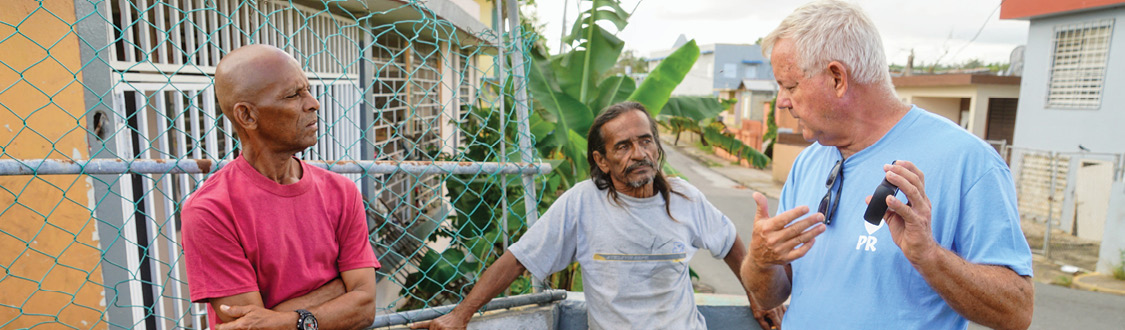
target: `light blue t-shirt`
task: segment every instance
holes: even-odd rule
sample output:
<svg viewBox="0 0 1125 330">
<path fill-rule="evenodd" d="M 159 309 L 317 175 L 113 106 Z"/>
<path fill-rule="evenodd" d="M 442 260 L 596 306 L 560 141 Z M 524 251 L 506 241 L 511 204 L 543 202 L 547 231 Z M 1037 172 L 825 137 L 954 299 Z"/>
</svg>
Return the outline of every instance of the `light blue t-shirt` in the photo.
<svg viewBox="0 0 1125 330">
<path fill-rule="evenodd" d="M 619 203 L 610 199 L 606 190 L 599 190 L 591 180 L 582 181 L 564 193 L 549 209 L 509 250 L 536 278 L 543 279 L 577 261 L 581 265 L 590 329 L 654 329 L 697 330 L 707 329 L 704 319 L 696 307 L 689 272 L 689 264 L 694 253 L 700 249 L 708 249 L 716 259 L 726 257 L 737 236 L 733 223 L 707 200 L 700 191 L 681 179 L 669 178 L 669 183 L 673 190 L 685 195 L 670 194 L 669 207 L 674 220 L 667 215 L 663 198 L 658 194 L 648 198 L 635 198 L 619 193 Z"/>
<path fill-rule="evenodd" d="M 972 263 L 1006 266 L 1023 276 L 1032 275 L 1031 253 L 1020 227 L 1015 189 L 1008 166 L 990 146 L 950 121 L 914 106 L 881 140 L 844 160 L 841 200 L 832 223 L 817 237 L 813 247 L 806 255 L 792 263 L 793 273 L 791 303 L 783 321 L 784 329 L 966 329 L 967 320 L 955 312 L 925 281 L 894 243 L 884 220 L 879 226 L 870 225 L 862 218 L 866 208 L 865 197 L 870 196 L 885 177 L 883 166 L 895 160 L 911 160 L 924 174 L 925 191 L 932 204 L 932 228 L 936 242 Z M 814 213 L 827 190 L 825 186 L 829 171 L 842 156 L 837 149 L 814 143 L 798 156 L 783 188 L 778 212 L 806 204 Z M 897 198 L 907 201 L 901 191 Z"/>
</svg>

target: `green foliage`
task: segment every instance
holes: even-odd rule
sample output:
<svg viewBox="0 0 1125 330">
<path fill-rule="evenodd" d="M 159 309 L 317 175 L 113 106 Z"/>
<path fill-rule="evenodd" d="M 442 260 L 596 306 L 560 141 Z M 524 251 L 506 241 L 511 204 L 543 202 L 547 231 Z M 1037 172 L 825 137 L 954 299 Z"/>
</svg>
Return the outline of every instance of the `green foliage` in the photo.
<svg viewBox="0 0 1125 330">
<path fill-rule="evenodd" d="M 1118 280 L 1121 280 L 1125 281 L 1125 249 L 1120 251 L 1120 262 L 1112 269 L 1113 277 Z"/>
<path fill-rule="evenodd" d="M 763 145 L 763 154 L 772 158 L 772 151 L 774 146 L 777 141 L 778 133 L 778 129 L 776 121 L 776 111 L 778 111 L 776 107 L 776 97 L 769 102 L 769 107 L 771 110 L 766 113 L 766 124 L 767 128 L 762 137 Z"/>
<path fill-rule="evenodd" d="M 645 106 L 654 117 L 660 113 L 671 96 L 672 91 L 676 88 L 690 70 L 700 55 L 700 51 L 694 40 L 691 40 L 672 53 L 653 69 L 637 89 L 629 98 L 629 100 L 638 102 Z"/>
<path fill-rule="evenodd" d="M 626 68 L 633 73 L 644 73 L 648 72 L 648 64 L 645 58 L 637 56 L 635 51 L 631 50 L 626 50 L 622 52 L 621 56 L 618 60 L 616 65 L 607 72 L 607 76 L 626 75 Z"/>
<path fill-rule="evenodd" d="M 769 158 L 756 150 L 745 145 L 734 137 L 727 133 L 723 132 L 725 128 L 721 123 L 714 122 L 704 128 L 704 137 L 711 145 L 716 146 L 742 159 L 748 160 L 750 164 L 758 168 L 763 168 L 769 163 Z"/>
<path fill-rule="evenodd" d="M 521 218 L 525 212 L 522 200 L 523 188 L 515 175 L 503 181 L 489 175 L 473 174 L 469 175 L 452 175 L 446 182 L 448 197 L 457 212 L 447 219 L 448 226 L 440 226 L 432 237 L 445 237 L 450 239 L 450 245 L 446 250 L 439 252 L 427 246 L 420 247 L 420 256 L 413 257 L 417 270 L 407 275 L 403 287 L 408 291 L 407 300 L 399 310 L 408 310 L 454 302 L 466 293 L 465 288 L 481 272 L 504 252 L 502 237 L 511 237 L 513 242 L 525 230 Z M 491 108 L 477 108 L 466 111 L 462 126 L 467 132 L 477 132 L 460 152 L 468 161 L 499 161 L 505 158 L 496 148 L 502 140 L 509 145 L 516 145 L 516 125 L 509 125 L 501 132 L 501 116 L 511 111 L 495 111 Z M 506 207 L 509 211 L 505 219 L 503 211 Z"/>
<path fill-rule="evenodd" d="M 1065 275 L 1060 275 L 1058 276 L 1052 280 L 1051 284 L 1052 284 L 1065 287 L 1071 287 L 1073 283 L 1073 277 Z"/>
</svg>

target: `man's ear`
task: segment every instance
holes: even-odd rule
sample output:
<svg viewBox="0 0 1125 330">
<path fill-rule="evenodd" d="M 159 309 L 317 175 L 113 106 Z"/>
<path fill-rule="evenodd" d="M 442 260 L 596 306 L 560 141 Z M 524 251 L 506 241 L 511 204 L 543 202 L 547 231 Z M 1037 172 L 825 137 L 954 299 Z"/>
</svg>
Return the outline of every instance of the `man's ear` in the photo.
<svg viewBox="0 0 1125 330">
<path fill-rule="evenodd" d="M 598 151 L 594 151 L 593 154 L 594 160 L 600 170 L 605 173 L 610 173 L 609 165 L 606 159 L 602 153 Z"/>
<path fill-rule="evenodd" d="M 850 73 L 845 65 L 838 61 L 833 61 L 828 64 L 828 72 L 832 79 L 833 86 L 832 87 L 836 92 L 836 97 L 843 97 L 846 93 L 848 86 L 848 80 Z"/>
<path fill-rule="evenodd" d="M 256 129 L 258 122 L 258 113 L 255 106 L 247 102 L 239 102 L 234 105 L 232 113 L 233 118 L 228 119 L 234 122 L 241 127 L 248 130 Z"/>
</svg>

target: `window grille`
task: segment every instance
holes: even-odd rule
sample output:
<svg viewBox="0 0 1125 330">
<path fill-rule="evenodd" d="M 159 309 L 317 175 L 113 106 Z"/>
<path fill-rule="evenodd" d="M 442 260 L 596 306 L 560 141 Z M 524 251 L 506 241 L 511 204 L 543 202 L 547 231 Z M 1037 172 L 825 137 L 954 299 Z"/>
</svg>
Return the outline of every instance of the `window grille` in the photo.
<svg viewBox="0 0 1125 330">
<path fill-rule="evenodd" d="M 1047 108 L 1088 109 L 1096 109 L 1100 107 L 1101 97 L 1114 21 L 1113 18 L 1082 23 L 1056 26 L 1054 36 L 1054 49 L 1047 100 Z"/>
</svg>

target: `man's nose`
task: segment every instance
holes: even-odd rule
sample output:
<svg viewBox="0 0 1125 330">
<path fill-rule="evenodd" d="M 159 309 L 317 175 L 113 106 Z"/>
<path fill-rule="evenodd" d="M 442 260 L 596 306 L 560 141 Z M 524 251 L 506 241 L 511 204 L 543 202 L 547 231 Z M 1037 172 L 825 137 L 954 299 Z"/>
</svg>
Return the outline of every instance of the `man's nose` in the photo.
<svg viewBox="0 0 1125 330">
<path fill-rule="evenodd" d="M 633 148 L 631 148 L 630 153 L 630 158 L 637 160 L 645 159 L 649 158 L 649 154 L 642 145 L 638 142 L 634 142 Z"/>
<path fill-rule="evenodd" d="M 320 109 L 321 105 L 319 101 L 313 93 L 310 90 L 307 94 L 306 101 L 304 105 L 304 109 L 311 111 L 317 111 Z"/>
<path fill-rule="evenodd" d="M 778 94 L 778 96 L 776 106 L 777 108 L 781 109 L 788 108 L 792 108 L 792 106 L 790 98 L 782 92 Z"/>
</svg>

